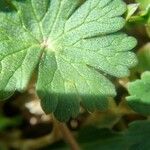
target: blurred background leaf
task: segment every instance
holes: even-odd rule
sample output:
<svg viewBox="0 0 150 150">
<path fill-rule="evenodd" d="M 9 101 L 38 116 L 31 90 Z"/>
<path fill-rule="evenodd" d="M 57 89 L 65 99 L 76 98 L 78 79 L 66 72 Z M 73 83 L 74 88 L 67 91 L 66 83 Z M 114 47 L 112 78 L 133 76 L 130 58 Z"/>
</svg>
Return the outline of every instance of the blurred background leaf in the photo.
<svg viewBox="0 0 150 150">
<path fill-rule="evenodd" d="M 127 137 L 128 142 L 131 143 L 130 148 L 129 150 L 149 150 L 150 146 L 150 121 L 138 121 L 131 123 L 129 126 L 129 130 L 128 130 L 126 135 Z"/>
<path fill-rule="evenodd" d="M 8 118 L 2 115 L 0 115 L 0 131 L 2 131 L 9 127 L 14 127 L 20 125 L 22 120 L 21 119 L 20 117 Z"/>
<path fill-rule="evenodd" d="M 142 47 L 138 52 L 137 54 L 139 62 L 137 68 L 137 69 L 140 73 L 146 71 L 150 71 L 150 43 L 148 43 Z"/>
<path fill-rule="evenodd" d="M 150 5 L 150 0 L 135 0 L 136 2 L 140 4 L 141 11 L 142 10 L 147 9 Z"/>
</svg>

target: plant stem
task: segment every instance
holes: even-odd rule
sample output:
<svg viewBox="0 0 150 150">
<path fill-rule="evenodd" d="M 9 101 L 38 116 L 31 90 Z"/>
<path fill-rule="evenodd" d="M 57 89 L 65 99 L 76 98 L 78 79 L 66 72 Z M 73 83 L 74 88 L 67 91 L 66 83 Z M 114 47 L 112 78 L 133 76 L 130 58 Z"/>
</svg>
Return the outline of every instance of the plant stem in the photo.
<svg viewBox="0 0 150 150">
<path fill-rule="evenodd" d="M 66 142 L 67 143 L 70 145 L 71 150 L 80 150 L 80 148 L 78 144 L 70 130 L 68 128 L 66 124 L 64 123 L 59 123 L 59 127 L 61 131 L 62 135 L 64 138 L 64 139 Z"/>
</svg>

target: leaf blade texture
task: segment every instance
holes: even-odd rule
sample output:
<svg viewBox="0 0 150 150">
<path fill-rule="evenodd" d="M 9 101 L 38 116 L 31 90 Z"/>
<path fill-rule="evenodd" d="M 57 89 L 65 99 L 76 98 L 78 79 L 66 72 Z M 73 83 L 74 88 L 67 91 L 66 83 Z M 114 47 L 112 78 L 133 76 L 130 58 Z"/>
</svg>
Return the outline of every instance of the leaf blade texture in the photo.
<svg viewBox="0 0 150 150">
<path fill-rule="evenodd" d="M 136 46 L 136 40 L 132 37 L 130 37 L 120 31 L 123 27 L 125 23 L 124 19 L 120 16 L 126 11 L 126 4 L 121 0 L 87 0 L 82 3 L 78 0 L 46 0 L 42 1 L 30 0 L 13 0 L 12 4 L 16 9 L 12 13 L 0 12 L 0 20 L 2 23 L 0 26 L 0 37 L 2 38 L 0 44 L 0 59 L 1 63 L 0 84 L 0 99 L 6 99 L 16 91 L 22 91 L 26 89 L 32 74 L 37 67 L 38 73 L 38 77 L 36 85 L 36 91 L 41 100 L 41 104 L 45 112 L 50 114 L 52 111 L 58 120 L 65 121 L 72 117 L 76 117 L 79 111 L 80 104 L 86 108 L 90 112 L 98 109 L 105 110 L 107 107 L 107 96 L 115 96 L 116 92 L 114 86 L 105 75 L 111 75 L 117 77 L 121 77 L 129 75 L 129 68 L 136 64 L 136 58 L 134 53 L 129 51 Z"/>
<path fill-rule="evenodd" d="M 131 95 L 127 97 L 127 101 L 128 103 L 135 111 L 145 115 L 149 115 L 150 113 L 150 71 L 146 71 L 142 74 L 141 79 L 142 80 L 137 80 L 133 82 L 129 83 L 128 88 L 128 90 L 130 94 Z"/>
<path fill-rule="evenodd" d="M 150 43 L 148 43 L 142 47 L 137 54 L 137 55 L 139 62 L 137 66 L 137 69 L 139 72 L 150 71 Z"/>
</svg>

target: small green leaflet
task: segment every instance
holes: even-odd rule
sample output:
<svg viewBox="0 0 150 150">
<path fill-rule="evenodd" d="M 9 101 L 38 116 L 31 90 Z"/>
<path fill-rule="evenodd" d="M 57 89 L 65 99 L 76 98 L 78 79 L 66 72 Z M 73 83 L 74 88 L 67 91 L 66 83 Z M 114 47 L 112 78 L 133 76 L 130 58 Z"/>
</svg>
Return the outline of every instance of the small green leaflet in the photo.
<svg viewBox="0 0 150 150">
<path fill-rule="evenodd" d="M 128 4 L 127 9 L 126 19 L 127 21 L 132 17 L 139 7 L 139 4 L 137 3 L 131 3 L 133 4 Z"/>
<path fill-rule="evenodd" d="M 135 65 L 137 61 L 134 53 L 129 51 L 136 46 L 136 40 L 119 31 L 124 27 L 125 21 L 121 16 L 126 10 L 126 4 L 121 0 L 85 0 L 82 4 L 80 0 L 44 0 L 40 1 L 34 0 L 11 0 L 16 11 L 7 12 L 1 11 L 0 14 L 0 93 L 0 99 L 7 99 L 16 91 L 23 91 L 26 89 L 32 75 L 37 67 L 38 77 L 36 87 L 37 93 L 41 100 L 41 105 L 46 113 L 53 113 L 58 120 L 65 121 L 72 117 L 76 117 L 79 112 L 80 104 L 89 111 L 91 112 L 97 109 L 103 110 L 107 109 L 107 96 L 114 96 L 116 94 L 114 85 L 100 72 L 117 77 L 129 76 L 129 68 Z"/>
<path fill-rule="evenodd" d="M 128 89 L 130 96 L 127 97 L 128 104 L 136 111 L 142 114 L 146 115 L 150 115 L 150 71 L 147 71 L 143 73 L 141 77 L 141 80 L 137 80 L 133 82 L 129 83 L 128 88 Z"/>
</svg>

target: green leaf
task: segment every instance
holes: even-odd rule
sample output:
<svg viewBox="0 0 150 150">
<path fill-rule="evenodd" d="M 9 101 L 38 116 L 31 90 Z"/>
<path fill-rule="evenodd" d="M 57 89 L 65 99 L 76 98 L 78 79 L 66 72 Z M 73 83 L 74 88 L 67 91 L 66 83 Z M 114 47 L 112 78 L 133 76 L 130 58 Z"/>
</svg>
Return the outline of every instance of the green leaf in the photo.
<svg viewBox="0 0 150 150">
<path fill-rule="evenodd" d="M 138 51 L 138 53 L 137 54 L 139 62 L 137 67 L 139 72 L 150 71 L 150 43 L 149 43 L 145 45 Z"/>
<path fill-rule="evenodd" d="M 125 150 L 129 147 L 128 144 L 127 142 L 126 144 L 125 134 L 123 133 L 115 132 L 109 129 L 103 128 L 99 128 L 92 126 L 88 126 L 79 130 L 79 132 L 77 140 L 81 148 L 81 149 L 86 150 L 95 150 L 100 149 L 105 150 L 109 150 L 113 147 L 116 150 Z M 58 142 L 54 144 L 49 146 L 46 149 L 45 147 L 42 149 L 40 150 L 47 150 L 51 149 L 64 150 L 69 150 L 70 148 L 65 144 L 61 142 Z"/>
<path fill-rule="evenodd" d="M 129 150 L 148 150 L 150 146 L 150 141 L 149 143 L 150 135 L 150 121 L 134 121 L 136 122 L 131 122 L 133 123 L 129 124 L 129 128 L 127 132 L 126 133 L 126 138 L 128 143 L 130 143 L 130 147 Z"/>
<path fill-rule="evenodd" d="M 129 20 L 132 16 L 137 10 L 139 6 L 139 4 L 137 3 L 133 3 L 135 4 L 129 4 L 127 7 L 127 8 L 126 20 Z"/>
<path fill-rule="evenodd" d="M 124 135 L 125 137 L 124 133 L 114 132 L 108 129 L 103 128 L 87 127 L 86 128 L 81 130 L 79 133 L 79 139 L 78 139 L 81 144 L 81 147 L 84 149 L 89 150 L 93 149 L 96 150 L 98 147 L 98 149 L 109 150 L 113 147 L 115 147 L 115 150 L 118 150 L 123 149 L 123 150 L 127 149 L 128 146 L 125 140 Z"/>
<path fill-rule="evenodd" d="M 130 94 L 131 95 L 127 97 L 127 101 L 130 106 L 136 111 L 140 113 L 145 115 L 149 115 L 150 113 L 150 71 L 146 71 L 148 72 L 144 72 L 141 77 L 141 80 L 137 80 L 133 82 L 129 83 L 128 88 L 128 90 Z"/>
<path fill-rule="evenodd" d="M 0 63 L 1 61 L 0 70 L 0 99 L 6 99 L 12 95 L 16 90 L 21 92 L 25 90 L 36 67 L 38 71 L 38 77 L 36 85 L 36 90 L 38 95 L 41 99 L 41 103 L 43 108 L 46 113 L 51 113 L 53 112 L 57 119 L 62 121 L 67 120 L 71 117 L 76 117 L 79 111 L 80 104 L 85 107 L 88 111 L 93 111 L 97 109 L 106 110 L 108 101 L 105 99 L 109 96 L 115 96 L 116 93 L 114 85 L 104 76 L 108 74 L 117 77 L 129 76 L 129 68 L 135 65 L 137 61 L 134 53 L 129 51 L 136 46 L 136 40 L 119 31 L 123 28 L 125 21 L 121 16 L 126 11 L 126 4 L 121 0 L 85 0 L 81 6 L 80 0 L 45 0 L 41 1 L 33 0 L 13 0 L 13 5 L 16 9 L 16 12 L 0 12 Z"/>
<path fill-rule="evenodd" d="M 105 150 L 109 150 L 113 148 L 113 149 L 118 150 L 128 150 L 126 149 L 133 150 L 148 150 L 150 145 L 149 139 L 150 137 L 150 121 L 136 121 L 129 124 L 129 128 L 127 130 L 120 132 L 116 132 L 108 129 L 92 127 L 87 127 L 80 130 L 78 140 L 82 148 L 88 150 L 94 149 L 95 150 L 100 149 Z"/>
<path fill-rule="evenodd" d="M 145 24 L 146 29 L 148 33 L 149 36 L 149 31 L 150 15 L 150 0 L 136 0 L 137 3 L 135 4 L 129 4 L 128 6 L 127 17 L 129 17 L 125 19 L 128 20 L 129 23 L 136 23 L 137 25 L 140 24 Z M 135 9 L 136 11 L 136 5 L 139 6 L 140 9 L 139 10 L 135 15 L 131 16 L 132 12 L 133 14 Z"/>
<path fill-rule="evenodd" d="M 149 150 L 150 144 L 149 140 L 150 136 L 150 121 L 136 121 L 129 124 L 129 128 L 127 130 L 119 132 L 113 131 L 109 129 L 101 128 L 99 128 L 92 126 L 85 127 L 79 130 L 79 134 L 77 140 L 81 148 L 81 149 L 85 150 L 95 150 L 100 149 L 105 150 L 109 150 L 113 148 L 115 150 Z M 57 143 L 56 143 L 46 148 L 40 149 L 43 150 L 55 149 L 60 150 L 69 150 L 69 147 L 61 142 Z"/>
<path fill-rule="evenodd" d="M 146 21 L 146 28 L 149 38 L 150 36 L 150 0 L 136 0 L 136 3 L 137 1 L 140 5 L 141 13 L 140 11 L 140 16 L 136 17 L 139 18 L 137 17 L 142 18 Z"/>
<path fill-rule="evenodd" d="M 150 5 L 150 0 L 136 0 L 137 3 L 139 3 L 142 10 L 147 9 Z"/>
</svg>

